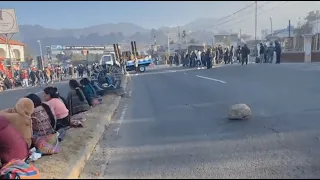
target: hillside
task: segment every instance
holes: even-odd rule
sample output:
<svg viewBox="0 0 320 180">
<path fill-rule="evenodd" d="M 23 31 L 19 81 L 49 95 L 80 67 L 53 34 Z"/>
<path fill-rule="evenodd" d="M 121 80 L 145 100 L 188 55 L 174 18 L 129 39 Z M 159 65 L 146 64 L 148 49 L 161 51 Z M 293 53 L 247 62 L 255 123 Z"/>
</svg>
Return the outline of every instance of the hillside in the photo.
<svg viewBox="0 0 320 180">
<path fill-rule="evenodd" d="M 43 27 L 39 25 L 19 25 L 20 33 L 13 38 L 20 40 L 29 46 L 29 49 L 33 52 L 37 54 L 39 53 L 39 46 L 36 40 L 41 40 L 42 46 L 44 47 L 50 45 L 97 45 L 117 43 L 124 41 L 136 40 L 139 43 L 148 44 L 153 41 L 153 37 L 156 36 L 158 44 L 167 44 L 167 34 L 169 33 L 172 40 L 177 41 L 178 27 L 162 27 L 158 29 L 147 29 L 131 23 L 119 23 L 115 24 L 111 23 L 106 24 L 98 25 L 77 29 L 52 29 Z M 188 39 L 194 38 L 201 42 L 212 43 L 213 31 L 209 27 L 217 23 L 218 19 L 204 18 L 189 23 L 184 26 L 179 27 L 180 31 L 185 30 L 188 32 Z M 218 29 L 214 30 L 218 32 Z"/>
</svg>

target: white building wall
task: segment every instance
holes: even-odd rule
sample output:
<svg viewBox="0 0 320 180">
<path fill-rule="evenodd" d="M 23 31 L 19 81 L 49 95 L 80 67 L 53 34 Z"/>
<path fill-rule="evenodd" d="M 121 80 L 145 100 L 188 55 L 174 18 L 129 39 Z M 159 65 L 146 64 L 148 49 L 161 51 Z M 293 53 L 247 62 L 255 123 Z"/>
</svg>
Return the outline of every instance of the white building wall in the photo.
<svg viewBox="0 0 320 180">
<path fill-rule="evenodd" d="M 5 44 L 0 44 L 0 56 L 2 56 L 1 52 L 2 50 L 4 51 L 6 56 L 5 57 L 5 58 L 9 58 L 11 57 L 13 59 L 18 59 L 20 58 L 21 63 L 22 62 L 24 62 L 24 46 L 17 45 L 8 45 L 8 46 Z M 21 57 L 17 57 L 19 56 L 18 54 L 20 54 L 20 56 Z M 9 48 L 10 50 L 10 55 L 9 52 Z M 8 47 L 10 46 L 10 48 Z M 16 53 L 17 52 L 19 53 Z"/>
</svg>

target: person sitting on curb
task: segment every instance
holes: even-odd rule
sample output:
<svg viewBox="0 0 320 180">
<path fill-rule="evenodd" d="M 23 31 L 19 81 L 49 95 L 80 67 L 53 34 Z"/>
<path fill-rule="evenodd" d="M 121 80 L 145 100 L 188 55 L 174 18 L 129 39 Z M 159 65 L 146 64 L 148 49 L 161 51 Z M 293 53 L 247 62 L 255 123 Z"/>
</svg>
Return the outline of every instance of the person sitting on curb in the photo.
<svg viewBox="0 0 320 180">
<path fill-rule="evenodd" d="M 44 93 L 43 98 L 45 102 L 49 105 L 52 110 L 54 117 L 55 115 L 56 121 L 57 121 L 55 130 L 59 130 L 61 128 L 66 127 L 70 125 L 69 115 L 69 111 L 67 107 L 67 101 L 59 95 L 58 89 L 55 87 L 48 87 L 44 89 Z"/>
<path fill-rule="evenodd" d="M 72 116 L 80 113 L 88 111 L 90 108 L 90 106 L 87 100 L 86 99 L 84 94 L 79 83 L 74 79 L 73 79 L 69 81 L 70 92 L 68 94 L 67 98 L 67 102 L 69 110 L 69 114 Z"/>
<path fill-rule="evenodd" d="M 82 85 L 83 92 L 86 97 L 87 100 L 90 106 L 95 106 L 99 104 L 98 97 L 98 96 L 94 88 L 91 84 L 89 79 L 88 78 L 84 78 L 80 80 L 80 84 Z"/>
<path fill-rule="evenodd" d="M 2 165 L 3 165 L 9 162 L 14 159 L 18 159 L 22 160 L 26 159 L 29 155 L 28 149 L 28 145 L 23 137 L 17 130 L 17 129 L 12 126 L 6 117 L 2 116 L 0 116 L 0 135 L 1 133 L 0 140 L 0 168 L 2 163 Z"/>
<path fill-rule="evenodd" d="M 34 111 L 34 105 L 32 101 L 30 99 L 26 98 L 22 98 L 20 99 L 19 99 L 14 108 L 7 109 L 0 111 L 0 115 L 4 116 L 10 123 L 13 127 L 17 129 L 17 130 L 24 138 L 28 145 L 28 148 L 30 148 L 32 143 L 32 131 L 31 116 Z"/>
<path fill-rule="evenodd" d="M 50 106 L 44 103 L 42 103 L 40 97 L 35 94 L 29 94 L 29 95 L 25 97 L 28 98 L 33 101 L 35 109 L 31 116 L 32 120 L 33 137 L 34 136 L 47 136 L 47 135 L 55 133 L 56 121 L 56 120 L 51 110 Z"/>
</svg>

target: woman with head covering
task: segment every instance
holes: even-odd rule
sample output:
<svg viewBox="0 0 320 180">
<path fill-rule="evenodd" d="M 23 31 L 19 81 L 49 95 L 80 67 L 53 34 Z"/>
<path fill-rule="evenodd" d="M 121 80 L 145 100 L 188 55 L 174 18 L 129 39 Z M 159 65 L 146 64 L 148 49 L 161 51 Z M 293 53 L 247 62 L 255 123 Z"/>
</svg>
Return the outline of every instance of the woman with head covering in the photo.
<svg viewBox="0 0 320 180">
<path fill-rule="evenodd" d="M 67 101 L 70 113 L 69 113 L 71 116 L 76 114 L 84 112 L 90 109 L 90 107 L 82 90 L 80 84 L 75 80 L 73 79 L 69 81 L 69 86 L 71 90 L 70 91 L 67 98 Z"/>
<path fill-rule="evenodd" d="M 64 98 L 63 98 L 60 96 L 56 87 L 48 87 L 44 89 L 44 100 L 51 108 L 54 116 L 56 117 L 57 121 L 56 128 L 54 129 L 58 130 L 63 127 L 66 127 L 70 125 L 69 118 L 69 111 L 67 107 L 67 103 Z"/>
<path fill-rule="evenodd" d="M 29 153 L 28 152 L 28 146 L 26 142 L 22 136 L 17 130 L 17 129 L 12 126 L 6 117 L 2 116 L 0 116 L 0 135 L 1 133 L 0 140 L 0 161 L 3 165 L 14 159 L 18 159 L 23 160 L 28 157 Z"/>
<path fill-rule="evenodd" d="M 29 95 L 25 97 L 28 98 L 33 101 L 34 107 L 35 107 L 34 111 L 31 116 L 32 120 L 33 137 L 34 136 L 44 136 L 55 133 L 56 121 L 56 120 L 48 104 L 42 103 L 40 97 L 39 97 L 35 94 L 29 94 Z"/>
<path fill-rule="evenodd" d="M 32 101 L 30 99 L 26 98 L 22 98 L 20 99 L 19 99 L 14 108 L 8 109 L 7 109 L 0 111 L 0 115 L 4 116 L 9 122 L 24 138 L 28 145 L 28 148 L 30 148 L 32 141 L 32 134 L 31 115 L 34 110 L 34 105 Z"/>
</svg>

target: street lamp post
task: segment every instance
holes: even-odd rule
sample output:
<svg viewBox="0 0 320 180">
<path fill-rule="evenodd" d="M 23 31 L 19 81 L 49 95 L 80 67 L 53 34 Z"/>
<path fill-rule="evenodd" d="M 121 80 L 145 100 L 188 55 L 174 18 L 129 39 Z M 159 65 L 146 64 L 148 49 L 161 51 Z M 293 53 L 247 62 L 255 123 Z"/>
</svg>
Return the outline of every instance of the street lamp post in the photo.
<svg viewBox="0 0 320 180">
<path fill-rule="evenodd" d="M 44 70 L 44 62 L 43 55 L 42 51 L 41 42 L 40 40 L 36 41 L 39 43 L 40 54 L 42 66 L 42 70 Z"/>
<path fill-rule="evenodd" d="M 271 32 L 272 37 L 273 35 L 273 27 L 272 18 L 270 16 L 270 20 Z"/>
</svg>

